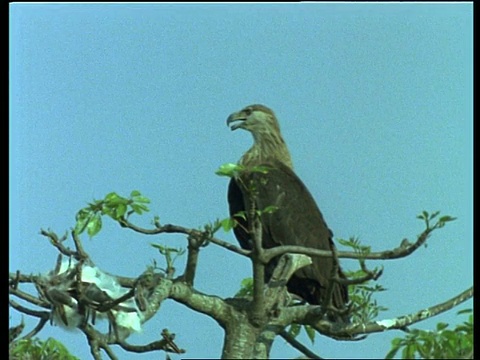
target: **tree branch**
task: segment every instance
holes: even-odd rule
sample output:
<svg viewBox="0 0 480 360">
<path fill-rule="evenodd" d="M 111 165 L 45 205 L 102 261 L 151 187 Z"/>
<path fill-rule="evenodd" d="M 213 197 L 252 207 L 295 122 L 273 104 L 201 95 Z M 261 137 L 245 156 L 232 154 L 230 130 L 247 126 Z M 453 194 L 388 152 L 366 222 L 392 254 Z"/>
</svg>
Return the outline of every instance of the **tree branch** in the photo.
<svg viewBox="0 0 480 360">
<path fill-rule="evenodd" d="M 117 343 L 125 350 L 130 352 L 141 353 L 159 350 L 179 354 L 185 353 L 185 350 L 178 347 L 174 342 L 175 334 L 170 334 L 167 329 L 163 329 L 161 335 L 163 339 L 155 341 L 145 345 L 135 345 L 129 344 L 124 341 L 118 341 Z"/>
<path fill-rule="evenodd" d="M 147 235 L 155 235 L 163 233 L 177 233 L 200 237 L 202 236 L 203 232 L 198 230 L 170 224 L 160 225 L 157 221 L 155 229 L 146 229 L 135 225 L 125 219 L 120 220 L 120 224 L 124 227 L 128 228 L 136 232 Z M 243 256 L 249 257 L 251 252 L 247 250 L 242 249 L 234 245 L 227 242 L 214 237 L 210 237 L 209 241 L 215 244 L 225 248 L 230 251 L 234 252 Z"/>
<path fill-rule="evenodd" d="M 354 252 L 339 251 L 336 256 L 339 258 L 361 259 L 380 260 L 385 260 L 396 259 L 408 256 L 425 243 L 429 235 L 434 230 L 430 229 L 426 229 L 422 234 L 418 236 L 417 241 L 413 244 L 403 241 L 400 246 L 392 250 L 388 250 L 379 252 L 373 252 L 366 254 L 361 254 Z M 278 256 L 288 253 L 297 253 L 311 256 L 328 257 L 334 257 L 333 251 L 321 250 L 299 246 L 284 245 L 264 250 L 265 261 L 269 261 Z"/>
<path fill-rule="evenodd" d="M 10 299 L 9 302 L 10 306 L 11 306 L 18 311 L 26 314 L 32 316 L 42 319 L 48 320 L 50 317 L 50 312 L 44 311 L 38 311 L 27 308 Z"/>
<path fill-rule="evenodd" d="M 16 296 L 21 299 L 37 306 L 45 308 L 49 308 L 49 304 L 39 299 L 38 298 L 18 289 L 13 288 L 9 288 L 9 293 Z M 34 283 L 33 279 L 31 282 Z"/>
<path fill-rule="evenodd" d="M 38 321 L 40 322 L 34 327 L 36 328 L 33 329 L 28 333 L 26 335 L 22 337 L 22 339 L 26 339 L 31 338 L 39 333 L 47 323 L 48 321 L 48 319 L 42 318 Z"/>
<path fill-rule="evenodd" d="M 262 244 L 262 225 L 260 219 L 255 214 L 255 210 L 253 207 L 253 222 L 249 222 L 250 231 L 254 244 L 254 250 L 251 258 L 253 269 L 253 301 L 251 309 L 249 313 L 252 323 L 259 326 L 266 320 L 265 313 L 265 297 L 264 293 L 265 283 L 265 266 L 262 260 L 263 251 Z"/>
<path fill-rule="evenodd" d="M 297 340 L 295 340 L 297 339 L 286 331 L 284 329 L 279 335 L 285 339 L 291 346 L 298 350 L 305 355 L 310 359 L 323 359 L 323 358 L 313 352 L 308 348 Z"/>
<path fill-rule="evenodd" d="M 185 269 L 183 277 L 186 284 L 192 286 L 194 285 L 194 281 L 198 260 L 199 251 L 200 243 L 194 236 L 190 235 L 188 237 L 188 249 L 187 260 Z"/>
<path fill-rule="evenodd" d="M 40 234 L 48 238 L 53 246 L 58 249 L 59 252 L 64 255 L 70 257 L 70 256 L 74 257 L 78 260 L 80 260 L 76 257 L 78 256 L 77 252 L 70 249 L 66 247 L 61 243 L 66 240 L 67 236 L 67 232 L 62 238 L 58 238 L 58 237 L 55 233 L 41 229 Z"/>
<path fill-rule="evenodd" d="M 282 295 L 286 294 L 286 285 L 293 274 L 299 269 L 311 264 L 312 262 L 308 256 L 300 254 L 286 254 L 281 256 L 276 266 L 272 276 L 268 284 L 265 294 L 266 303 L 265 307 L 268 314 L 276 304 L 280 307 L 286 306 L 281 302 Z"/>
<path fill-rule="evenodd" d="M 391 250 L 387 250 L 365 254 L 360 254 L 355 252 L 343 251 L 337 251 L 337 257 L 340 258 L 374 260 L 383 260 L 396 259 L 408 256 L 415 251 L 425 243 L 429 235 L 434 229 L 426 229 L 418 236 L 416 242 L 412 244 L 407 241 L 403 240 L 400 246 Z M 289 245 L 285 245 L 263 250 L 263 261 L 268 262 L 275 257 L 280 256 L 286 253 L 293 253 L 302 254 L 310 256 L 329 257 L 334 257 L 332 251 L 322 250 L 300 246 Z M 202 235 L 201 231 L 172 224 L 167 224 L 163 225 L 157 224 L 155 229 L 147 229 L 139 227 L 122 218 L 121 222 L 122 226 L 130 229 L 136 232 L 148 235 L 155 235 L 163 233 L 179 233 L 189 235 Z M 208 240 L 228 250 L 247 257 L 251 257 L 251 251 L 242 249 L 236 246 L 218 238 L 213 237 Z"/>
<path fill-rule="evenodd" d="M 182 282 L 173 282 L 170 280 L 164 280 L 169 288 L 169 295 L 168 297 L 181 303 L 193 310 L 207 315 L 216 320 L 219 324 L 224 325 L 227 321 L 230 313 L 233 309 L 231 305 L 227 304 L 222 298 L 201 293 L 195 290 L 191 287 Z"/>
<path fill-rule="evenodd" d="M 458 295 L 447 301 L 410 314 L 397 317 L 396 318 L 370 322 L 366 324 L 354 324 L 346 325 L 335 323 L 325 320 L 317 320 L 321 314 L 322 310 L 320 306 L 303 306 L 291 307 L 284 310 L 283 315 L 287 317 L 289 321 L 297 323 L 310 325 L 323 334 L 330 337 L 338 338 L 342 340 L 354 340 L 357 335 L 367 334 L 386 331 L 395 329 L 400 330 L 410 325 L 424 320 L 433 317 L 450 309 L 469 299 L 473 296 L 473 286 Z"/>
</svg>

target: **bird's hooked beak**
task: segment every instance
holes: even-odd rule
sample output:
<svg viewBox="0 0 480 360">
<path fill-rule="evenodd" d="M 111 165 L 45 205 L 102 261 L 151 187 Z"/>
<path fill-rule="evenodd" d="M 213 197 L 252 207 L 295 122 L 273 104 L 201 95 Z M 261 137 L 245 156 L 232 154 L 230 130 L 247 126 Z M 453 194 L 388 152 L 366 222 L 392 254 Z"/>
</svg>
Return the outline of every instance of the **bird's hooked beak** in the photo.
<svg viewBox="0 0 480 360">
<path fill-rule="evenodd" d="M 247 119 L 243 111 L 239 111 L 241 112 L 236 112 L 231 114 L 227 119 L 227 126 L 230 126 L 231 123 L 238 122 L 240 122 L 231 126 L 231 130 L 233 131 L 239 128 L 244 128 L 245 122 Z"/>
</svg>

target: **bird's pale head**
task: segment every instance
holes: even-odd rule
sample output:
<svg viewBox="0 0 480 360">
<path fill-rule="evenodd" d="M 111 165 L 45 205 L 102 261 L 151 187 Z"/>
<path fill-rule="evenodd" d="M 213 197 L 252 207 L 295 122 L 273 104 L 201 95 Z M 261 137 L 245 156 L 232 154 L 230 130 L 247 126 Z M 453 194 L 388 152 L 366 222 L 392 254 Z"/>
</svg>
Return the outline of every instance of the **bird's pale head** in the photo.
<svg viewBox="0 0 480 360">
<path fill-rule="evenodd" d="M 278 122 L 273 111 L 269 108 L 263 105 L 257 104 L 250 105 L 237 112 L 231 114 L 227 120 L 227 125 L 231 126 L 231 130 L 242 129 L 249 131 L 253 134 L 255 141 L 265 134 L 276 133 L 280 134 L 280 130 Z"/>
<path fill-rule="evenodd" d="M 227 119 L 227 125 L 231 127 L 231 130 L 242 129 L 246 130 L 252 133 L 254 140 L 254 146 L 241 158 L 240 163 L 244 164 L 259 164 L 274 159 L 282 162 L 291 168 L 292 165 L 289 153 L 281 134 L 279 124 L 273 111 L 269 108 L 263 105 L 257 104 L 248 106 L 237 112 L 231 114 Z"/>
</svg>

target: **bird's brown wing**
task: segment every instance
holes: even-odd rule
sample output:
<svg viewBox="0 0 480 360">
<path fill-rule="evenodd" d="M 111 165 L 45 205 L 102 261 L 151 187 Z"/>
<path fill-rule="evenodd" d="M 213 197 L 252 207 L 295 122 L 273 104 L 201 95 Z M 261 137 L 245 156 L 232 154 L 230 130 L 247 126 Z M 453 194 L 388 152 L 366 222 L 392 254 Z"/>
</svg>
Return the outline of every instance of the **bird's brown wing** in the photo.
<svg viewBox="0 0 480 360">
<path fill-rule="evenodd" d="M 325 222 L 322 215 L 309 191 L 295 173 L 281 162 L 276 162 L 264 165 L 271 168 L 265 173 L 256 172 L 241 174 L 241 181 L 233 179 L 230 184 L 228 196 L 231 214 L 247 209 L 249 202 L 247 192 L 244 186 L 239 186 L 238 183 L 253 185 L 255 190 L 255 204 L 257 210 L 262 210 L 272 205 L 278 208 L 271 213 L 262 215 L 263 241 L 263 247 L 269 248 L 281 245 L 295 245 L 330 251 L 334 245 L 332 241 L 332 233 Z M 312 304 L 321 304 L 328 284 L 334 262 L 333 258 L 321 257 L 312 257 L 312 264 L 297 271 L 288 284 L 289 291 L 300 296 Z M 336 307 L 341 308 L 348 302 L 348 295 L 346 287 L 335 284 L 333 302 Z M 251 248 L 250 237 L 241 226 L 235 229 L 235 234 L 242 247 Z M 241 219 L 243 227 L 247 224 Z"/>
</svg>

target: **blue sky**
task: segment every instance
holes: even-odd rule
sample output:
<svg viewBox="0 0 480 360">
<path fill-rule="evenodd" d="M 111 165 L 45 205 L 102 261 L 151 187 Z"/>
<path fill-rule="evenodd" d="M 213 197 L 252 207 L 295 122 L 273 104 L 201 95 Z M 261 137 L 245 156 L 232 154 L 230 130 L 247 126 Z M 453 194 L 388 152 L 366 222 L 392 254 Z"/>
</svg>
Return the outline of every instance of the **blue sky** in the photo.
<svg viewBox="0 0 480 360">
<path fill-rule="evenodd" d="M 155 214 L 164 222 L 195 228 L 227 215 L 226 193 L 227 179 L 213 174 L 222 163 L 237 161 L 253 142 L 249 133 L 229 130 L 224 122 L 229 114 L 253 103 L 264 103 L 276 112 L 297 172 L 313 194 L 336 238 L 358 237 L 375 251 L 395 248 L 404 237 L 413 240 L 424 229 L 415 216 L 423 210 L 436 210 L 459 218 L 432 236 L 427 246 L 405 259 L 366 263 L 386 267 L 379 282 L 389 290 L 376 298 L 389 309 L 380 319 L 413 312 L 451 298 L 473 284 L 473 9 L 471 3 L 455 4 L 339 4 L 19 4 L 10 4 L 10 233 L 10 271 L 45 272 L 54 267 L 57 253 L 39 233 L 40 228 L 49 228 L 61 234 L 73 226 L 77 210 L 112 191 L 126 196 L 135 188 L 151 199 L 151 212 L 136 222 L 147 227 Z M 186 247 L 183 236 L 146 237 L 123 230 L 107 220 L 101 233 L 91 240 L 85 237 L 84 245 L 99 268 L 118 275 L 137 277 L 153 259 L 162 260 L 149 244 L 153 242 Z M 175 333 L 178 344 L 188 351 L 186 357 L 219 357 L 224 334 L 214 321 L 168 300 L 158 315 L 145 325 L 144 333 L 129 338 L 134 344 L 154 341 L 163 327 Z M 197 290 L 229 298 L 238 290 L 241 279 L 251 275 L 248 261 L 211 244 L 202 250 L 196 282 Z M 323 357 L 383 358 L 397 332 L 370 335 L 365 341 L 345 343 L 318 336 L 313 349 Z M 42 337 L 54 336 L 65 343 L 79 358 L 89 358 L 87 343 L 80 334 L 51 327 L 42 332 Z M 299 354 L 278 338 L 271 357 L 293 357 Z M 416 326 L 431 330 L 438 321 L 460 322 L 453 311 Z M 150 355 L 135 356 L 118 351 L 120 358 L 150 359 Z M 218 233 L 219 237 L 236 244 L 232 233 Z M 355 261 L 342 260 L 343 268 L 356 269 Z M 18 322 L 19 316 L 12 312 L 11 322 Z M 471 300 L 457 310 L 473 306 Z M 182 270 L 183 258 L 176 266 Z"/>
</svg>

